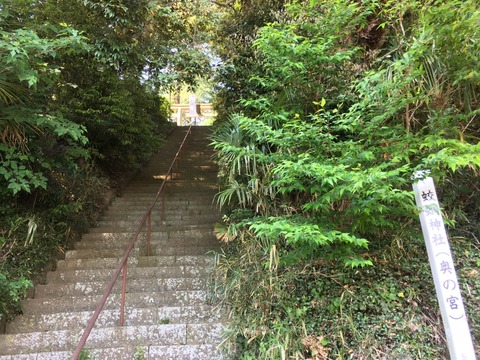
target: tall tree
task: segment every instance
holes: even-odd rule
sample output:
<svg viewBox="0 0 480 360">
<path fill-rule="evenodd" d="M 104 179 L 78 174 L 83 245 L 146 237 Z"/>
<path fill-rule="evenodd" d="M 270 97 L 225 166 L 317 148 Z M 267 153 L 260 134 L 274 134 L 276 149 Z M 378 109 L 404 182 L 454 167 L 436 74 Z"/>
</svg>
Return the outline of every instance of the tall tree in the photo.
<svg viewBox="0 0 480 360">
<path fill-rule="evenodd" d="M 258 88 L 249 81 L 250 77 L 255 74 L 262 59 L 255 51 L 253 43 L 259 29 L 263 26 L 281 17 L 284 7 L 285 1 L 271 0 L 236 0 L 234 1 L 213 1 L 223 14 L 216 33 L 215 50 L 222 62 L 216 74 L 216 81 L 218 85 L 216 89 L 216 105 L 218 116 L 217 121 L 222 121 L 228 118 L 228 114 L 239 110 L 238 103 L 239 99 L 252 95 Z"/>
<path fill-rule="evenodd" d="M 22 277 L 39 270 L 51 254 L 65 245 L 66 234 L 71 234 L 73 228 L 82 230 L 98 209 L 106 183 L 100 173 L 121 177 L 144 163 L 162 140 L 170 109 L 157 95 L 160 87 L 176 87 L 183 83 L 194 84 L 198 74 L 209 73 L 209 52 L 205 50 L 208 38 L 204 30 L 210 26 L 210 2 L 205 0 L 185 1 L 145 1 L 117 0 L 111 1 L 69 0 L 5 0 L 0 3 L 0 215 L 0 317 L 11 311 L 26 283 Z M 34 236 L 36 228 L 41 236 Z"/>
</svg>

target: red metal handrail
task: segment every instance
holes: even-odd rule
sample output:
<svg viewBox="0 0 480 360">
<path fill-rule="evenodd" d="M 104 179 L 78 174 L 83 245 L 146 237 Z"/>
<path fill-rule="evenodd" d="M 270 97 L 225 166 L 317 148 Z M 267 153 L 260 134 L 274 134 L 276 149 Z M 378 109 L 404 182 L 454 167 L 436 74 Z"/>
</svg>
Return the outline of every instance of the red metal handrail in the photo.
<svg viewBox="0 0 480 360">
<path fill-rule="evenodd" d="M 131 242 L 125 251 L 122 259 L 119 263 L 117 268 L 110 281 L 101 299 L 98 303 L 96 309 L 89 322 L 70 360 L 77 360 L 97 320 L 99 315 L 103 308 L 121 272 L 123 272 L 122 277 L 122 292 L 121 297 L 120 320 L 119 319 L 120 326 L 124 326 L 124 314 L 125 300 L 127 281 L 127 270 L 128 258 L 136 243 L 146 223 L 147 223 L 147 255 L 150 255 L 151 221 L 151 217 L 152 211 L 162 195 L 162 204 L 161 221 L 164 222 L 164 188 L 169 176 L 173 180 L 172 171 L 174 164 L 178 169 L 178 161 L 181 155 L 181 152 L 186 145 L 186 141 L 191 132 L 193 124 L 190 124 L 186 134 L 167 172 L 151 206 L 147 210 L 140 223 L 137 230 L 134 234 Z"/>
</svg>

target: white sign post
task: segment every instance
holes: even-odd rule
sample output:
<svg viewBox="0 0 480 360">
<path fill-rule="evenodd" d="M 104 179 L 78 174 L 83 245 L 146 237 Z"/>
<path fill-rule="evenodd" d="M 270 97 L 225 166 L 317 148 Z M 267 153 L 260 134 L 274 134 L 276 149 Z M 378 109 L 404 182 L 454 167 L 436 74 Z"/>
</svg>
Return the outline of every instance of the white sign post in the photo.
<svg viewBox="0 0 480 360">
<path fill-rule="evenodd" d="M 413 188 L 417 206 L 421 208 L 420 218 L 422 229 L 426 244 L 428 255 L 444 326 L 451 360 L 475 360 L 476 358 L 466 314 L 450 248 L 432 177 L 424 177 L 424 173 L 420 172 L 413 176 L 420 180 L 413 184 Z"/>
</svg>

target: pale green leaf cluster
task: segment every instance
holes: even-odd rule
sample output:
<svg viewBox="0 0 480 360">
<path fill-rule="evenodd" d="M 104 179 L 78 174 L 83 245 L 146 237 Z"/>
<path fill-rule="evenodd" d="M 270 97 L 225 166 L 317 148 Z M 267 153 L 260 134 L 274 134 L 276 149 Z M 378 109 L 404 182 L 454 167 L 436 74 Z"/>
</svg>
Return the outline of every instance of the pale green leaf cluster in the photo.
<svg viewBox="0 0 480 360">
<path fill-rule="evenodd" d="M 53 162 L 36 149 L 35 140 L 45 136 L 50 136 L 70 142 L 73 150 L 78 146 L 84 146 L 87 142 L 85 128 L 65 119 L 61 115 L 46 109 L 42 103 L 37 100 L 42 93 L 48 93 L 59 75 L 60 70 L 54 59 L 60 54 L 80 54 L 88 50 L 85 38 L 72 28 L 65 26 L 59 28 L 31 29 L 18 28 L 11 30 L 0 30 L 0 101 L 3 105 L 0 111 L 0 164 L 1 174 L 7 184 L 7 189 L 14 195 L 20 192 L 29 192 L 33 189 L 39 188 L 46 189 L 47 181 L 44 164 L 51 169 Z M 43 33 L 51 32 L 51 37 L 39 36 Z M 86 152 L 77 151 L 78 155 L 85 156 Z M 6 23 L 13 20 L 9 18 L 5 18 Z"/>
</svg>

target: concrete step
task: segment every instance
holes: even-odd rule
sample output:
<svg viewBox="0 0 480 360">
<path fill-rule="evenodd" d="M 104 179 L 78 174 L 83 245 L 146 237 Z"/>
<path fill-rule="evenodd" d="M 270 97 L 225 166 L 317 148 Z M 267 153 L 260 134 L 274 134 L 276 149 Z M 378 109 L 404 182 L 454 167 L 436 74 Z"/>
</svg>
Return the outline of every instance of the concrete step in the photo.
<svg viewBox="0 0 480 360">
<path fill-rule="evenodd" d="M 215 258 L 211 255 L 203 255 L 221 246 L 213 234 L 213 224 L 220 219 L 220 212 L 213 206 L 216 192 L 217 167 L 213 159 L 214 150 L 209 146 L 211 129 L 195 127 L 171 179 L 166 182 L 164 198 L 165 222 L 160 221 L 161 201 L 152 214 L 151 256 L 146 258 L 146 229 L 142 230 L 129 262 L 126 301 L 126 327 L 118 327 L 121 280 L 117 281 L 102 313 L 87 343 L 88 354 L 91 358 L 106 360 L 131 359 L 143 352 L 145 359 L 228 359 L 216 348 L 223 340 L 225 312 L 210 306 L 209 275 L 214 268 Z M 24 314 L 6 326 L 9 335 L 0 336 L 0 360 L 25 359 L 68 359 L 110 279 L 140 223 L 143 216 L 153 201 L 170 165 L 170 161 L 176 153 L 186 131 L 186 127 L 179 127 L 169 137 L 168 141 L 145 168 L 124 189 L 123 196 L 114 200 L 96 228 L 91 228 L 57 266 L 57 270 L 47 273 L 47 285 L 36 285 L 34 298 L 23 301 Z"/>
<path fill-rule="evenodd" d="M 150 190 L 159 190 L 163 183 L 166 190 L 172 187 L 183 187 L 187 188 L 193 185 L 198 185 L 202 188 L 208 189 L 215 185 L 217 177 L 217 172 L 211 163 L 198 164 L 198 160 L 189 164 L 186 160 L 185 163 L 186 166 L 190 167 L 198 165 L 202 167 L 197 169 L 189 170 L 180 168 L 171 170 L 167 179 L 165 180 L 167 172 L 156 171 L 151 173 L 142 173 L 142 177 L 137 177 L 133 179 L 129 183 L 124 189 L 126 191 L 138 191 L 145 187 Z M 199 178 L 197 180 L 193 180 L 196 176 Z M 209 166 L 210 170 L 204 170 Z"/>
<path fill-rule="evenodd" d="M 65 260 L 76 259 L 88 259 L 111 258 L 122 258 L 124 254 L 125 250 L 123 249 L 81 249 L 79 250 L 70 250 L 65 253 Z M 146 249 L 142 250 L 138 248 L 133 249 L 130 256 L 134 258 L 138 257 L 141 251 L 146 252 Z"/>
<path fill-rule="evenodd" d="M 210 255 L 197 255 L 193 256 L 142 256 L 138 258 L 138 267 L 155 267 L 167 265 L 172 265 L 170 261 L 174 261 L 174 264 L 179 265 L 187 265 L 197 267 L 213 267 L 215 264 L 215 260 L 214 256 Z"/>
<path fill-rule="evenodd" d="M 211 270 L 211 265 L 172 265 L 148 267 L 128 267 L 128 279 L 134 279 L 148 278 L 152 279 L 165 278 L 204 277 L 208 276 Z M 74 270 L 51 271 L 46 274 L 47 283 L 81 282 L 82 281 L 108 281 L 112 276 L 115 269 L 78 269 Z"/>
<path fill-rule="evenodd" d="M 183 218 L 188 219 L 196 217 L 204 217 L 209 216 L 214 220 L 220 217 L 220 213 L 211 206 L 204 206 L 200 208 L 188 210 L 184 207 L 172 207 L 165 204 L 164 214 L 164 218 L 168 217 L 181 219 Z M 128 212 L 128 208 L 124 208 L 113 212 L 108 212 L 97 222 L 102 224 L 102 221 L 116 221 L 114 220 L 130 221 L 138 223 L 142 220 L 146 213 L 146 211 L 140 211 L 136 212 L 134 211 Z M 159 222 L 161 218 L 161 207 L 156 211 L 152 212 L 151 222 L 155 221 Z"/>
<path fill-rule="evenodd" d="M 214 193 L 203 195 L 192 196 L 192 194 L 188 193 L 179 194 L 170 196 L 166 195 L 165 200 L 165 204 L 171 204 L 171 206 L 181 205 L 186 204 L 214 204 L 215 195 Z M 153 204 L 154 198 L 153 196 L 143 196 L 136 194 L 137 195 L 132 195 L 120 197 L 115 199 L 110 208 L 117 207 L 143 206 L 146 210 Z M 158 201 L 158 204 L 161 205 L 161 197 Z"/>
<path fill-rule="evenodd" d="M 210 254 L 212 250 L 217 250 L 220 248 L 220 244 L 216 244 L 212 245 L 190 246 L 180 245 L 176 247 L 173 246 L 157 248 L 153 246 L 151 249 L 155 251 L 151 255 L 175 256 L 194 255 L 205 255 Z M 81 249 L 79 250 L 70 250 L 65 255 L 65 259 L 83 259 L 106 258 L 118 257 L 119 258 L 123 257 L 124 251 L 123 249 Z M 147 255 L 147 248 L 145 247 L 134 249 L 131 254 L 132 259 L 141 255 Z"/>
<path fill-rule="evenodd" d="M 164 194 L 164 198 L 160 195 L 155 204 L 154 209 L 158 206 L 159 210 L 163 200 L 164 205 L 174 208 L 178 206 L 188 205 L 205 206 L 215 206 L 214 202 L 217 191 L 214 191 L 205 191 L 199 194 L 195 195 L 189 192 L 178 193 L 174 195 Z M 144 207 L 145 211 L 151 207 L 154 203 L 156 194 L 143 194 L 138 192 L 138 193 L 123 194 L 122 196 L 115 199 L 109 209 L 120 207 L 129 207 L 134 206 L 138 208 L 142 206 Z M 139 200 L 143 201 L 142 204 Z"/>
<path fill-rule="evenodd" d="M 118 265 L 122 257 L 109 257 L 107 258 L 96 258 L 78 259 L 74 259 L 58 260 L 54 271 L 66 271 L 78 269 L 115 269 Z M 128 262 L 128 266 L 135 266 L 138 264 L 138 260 L 135 256 L 134 258 L 129 258 Z"/>
<path fill-rule="evenodd" d="M 128 292 L 126 295 L 126 308 L 130 309 L 151 307 L 156 308 L 164 306 L 187 306 L 202 305 L 206 304 L 208 297 L 206 292 L 201 290 L 180 290 L 178 291 L 150 292 L 140 293 L 134 293 Z M 65 296 L 61 298 L 41 298 L 27 299 L 22 301 L 23 309 L 23 314 L 27 315 L 34 314 L 50 314 L 62 312 L 93 311 L 102 295 L 90 295 L 88 296 Z M 116 293 L 111 295 L 107 300 L 104 309 L 108 310 L 119 309 L 120 305 L 121 294 Z"/>
<path fill-rule="evenodd" d="M 214 202 L 210 201 L 204 202 L 202 201 L 198 202 L 191 200 L 184 200 L 172 202 L 165 202 L 164 207 L 165 211 L 172 210 L 210 209 L 215 212 L 220 212 L 220 211 Z M 132 203 L 124 204 L 116 203 L 111 206 L 105 211 L 104 215 L 107 216 L 111 214 L 128 212 L 129 211 L 144 215 L 153 203 L 151 203 L 147 206 L 143 203 Z M 153 216 L 159 217 L 161 215 L 162 205 L 161 198 L 151 210 Z"/>
<path fill-rule="evenodd" d="M 175 175 L 173 180 L 169 180 L 165 188 L 166 191 L 170 191 L 174 189 L 180 188 L 190 192 L 197 187 L 199 190 L 206 191 L 212 191 L 216 189 L 216 185 L 215 183 L 216 177 L 212 172 L 211 177 L 204 173 L 185 173 L 178 176 Z M 133 183 L 125 188 L 121 195 L 133 193 L 157 193 L 160 189 L 161 183 L 163 182 L 163 178 L 162 181 L 154 182 L 156 181 L 141 181 L 141 183 L 137 182 L 137 184 Z M 164 177 L 161 175 L 157 175 L 159 176 Z"/>
<path fill-rule="evenodd" d="M 219 212 L 213 211 L 207 211 L 203 210 L 200 215 L 194 211 L 192 213 L 188 211 L 174 211 L 170 212 L 166 211 L 164 215 L 165 219 L 169 218 L 170 220 L 191 222 L 197 220 L 197 218 L 200 222 L 211 221 L 216 222 L 220 216 Z M 129 223 L 137 225 L 141 222 L 143 215 L 137 216 L 137 214 L 127 215 L 118 216 L 118 214 L 113 214 L 113 216 L 107 215 L 101 218 L 97 223 L 101 226 L 105 226 L 104 224 L 115 222 L 120 222 Z M 161 225 L 161 216 L 152 216 L 151 223 Z"/>
<path fill-rule="evenodd" d="M 151 245 L 170 247 L 189 246 L 187 245 L 196 246 L 207 246 L 211 245 L 215 247 L 216 243 L 215 237 L 210 233 L 197 237 L 187 237 L 170 239 L 164 238 L 151 237 Z M 81 241 L 75 243 L 75 250 L 86 249 L 125 249 L 131 242 L 133 238 L 126 238 L 115 240 L 106 239 L 108 240 L 100 239 L 86 240 L 82 239 Z M 147 246 L 147 241 L 143 237 L 137 241 L 137 247 L 143 247 Z"/>
<path fill-rule="evenodd" d="M 171 247 L 166 248 L 161 246 L 151 246 L 150 255 L 156 256 L 173 255 L 210 255 L 214 252 L 219 250 L 221 246 L 220 242 L 215 244 L 212 244 L 208 246 L 189 246 L 173 248 Z M 146 249 L 141 254 L 146 256 Z"/>
<path fill-rule="evenodd" d="M 215 181 L 210 182 L 206 181 L 193 181 L 189 179 L 180 179 L 182 178 L 172 181 L 168 182 L 167 189 L 171 190 L 173 189 L 180 188 L 185 189 L 185 191 L 189 190 L 191 191 L 196 188 L 200 190 L 215 190 L 216 186 Z M 185 174 L 183 175 L 188 176 L 189 172 L 184 172 L 179 175 Z M 196 173 L 191 173 L 194 174 Z"/>
<path fill-rule="evenodd" d="M 175 186 L 169 185 L 165 190 L 165 198 L 172 201 L 185 199 L 188 200 L 202 201 L 214 196 L 219 189 L 212 185 L 207 188 L 205 187 L 200 187 L 198 192 L 193 191 L 195 188 L 193 184 L 191 187 L 184 186 L 181 192 L 180 189 L 180 185 Z M 147 200 L 149 204 L 153 199 L 152 196 L 157 194 L 158 190 L 156 188 L 149 191 L 145 191 L 141 189 L 128 191 L 123 192 L 116 200 L 117 201 L 123 199 L 128 199 L 133 197 L 135 201 L 135 197 L 142 193 L 148 193 L 143 196 L 142 200 Z"/>
<path fill-rule="evenodd" d="M 177 217 L 188 216 L 192 217 L 197 216 L 205 216 L 207 215 L 221 217 L 220 212 L 211 206 L 205 205 L 201 206 L 195 205 L 192 206 L 184 205 L 180 207 L 171 207 L 165 206 L 163 214 L 163 218 L 172 217 Z M 105 213 L 99 221 L 113 221 L 117 220 L 128 221 L 135 221 L 140 224 L 147 212 L 143 209 L 138 210 L 134 209 L 119 208 L 114 210 L 113 209 Z M 151 214 L 151 222 L 161 220 L 162 216 L 160 209 L 155 209 Z"/>
<path fill-rule="evenodd" d="M 209 157 L 214 154 L 210 152 L 211 153 L 207 157 L 190 159 L 189 157 L 182 157 L 179 163 L 173 166 L 170 173 L 181 174 L 211 174 L 216 176 L 218 171 L 218 167 L 214 160 Z M 147 166 L 142 172 L 142 173 L 132 179 L 129 185 L 134 184 L 140 184 L 144 181 L 156 182 L 160 184 L 163 180 L 169 169 L 169 166 L 159 167 L 155 165 L 153 166 Z"/>
<path fill-rule="evenodd" d="M 88 339 L 85 349 L 101 349 L 146 346 L 153 345 L 157 346 L 174 345 L 190 345 L 217 344 L 221 342 L 224 329 L 223 324 L 162 324 L 158 325 L 131 326 L 100 328 L 93 330 Z M 73 351 L 82 334 L 83 330 L 62 330 L 51 332 L 34 332 L 22 334 L 12 334 L 0 335 L 0 340 L 3 345 L 0 349 L 0 355 L 10 355 L 46 352 Z"/>
<path fill-rule="evenodd" d="M 213 215 L 221 216 L 219 209 L 210 202 L 201 204 L 192 202 L 182 201 L 184 202 L 173 204 L 165 203 L 163 207 L 163 213 L 164 217 L 171 216 L 184 216 L 188 215 L 192 216 Z M 125 219 L 132 220 L 137 220 L 139 223 L 147 213 L 150 208 L 141 207 L 135 204 L 131 205 L 110 207 L 97 222 L 107 220 L 113 220 L 117 219 L 121 220 Z M 159 220 L 162 216 L 162 203 L 157 203 L 150 211 L 152 221 L 153 220 Z"/>
<path fill-rule="evenodd" d="M 172 198 L 174 199 L 183 197 L 187 194 L 187 198 L 196 198 L 201 199 L 206 196 L 214 194 L 218 190 L 215 184 L 203 182 L 181 181 L 175 181 L 169 183 L 165 189 L 165 194 L 166 198 Z M 137 194 L 146 193 L 150 194 L 153 193 L 157 193 L 159 189 L 155 186 L 154 188 L 152 185 L 151 189 L 147 189 L 135 187 L 130 189 L 129 188 L 125 189 L 120 198 L 124 198 L 130 195 L 137 196 Z M 149 198 L 146 196 L 147 200 Z"/>
<path fill-rule="evenodd" d="M 189 360 L 222 360 L 228 358 L 220 350 L 213 345 L 207 344 L 202 345 L 182 346 L 150 346 L 147 360 L 162 359 Z"/>
<path fill-rule="evenodd" d="M 213 256 L 207 255 L 185 256 L 176 256 L 173 255 L 169 256 L 139 256 L 132 258 L 128 265 L 131 266 L 144 266 L 187 265 L 208 265 L 213 266 L 214 262 Z M 73 259 L 61 260 L 57 261 L 56 271 L 82 269 L 115 269 L 121 259 L 120 257 L 115 257 L 113 258 Z"/>
<path fill-rule="evenodd" d="M 213 236 L 212 226 L 209 224 L 203 224 L 186 228 L 188 227 L 166 227 L 164 231 L 157 232 L 153 231 L 151 233 L 151 240 L 162 240 L 169 239 L 173 240 L 191 238 L 205 238 Z M 96 241 L 100 240 L 119 241 L 119 242 L 131 240 L 135 233 L 133 232 L 95 232 L 84 234 L 82 237 L 81 242 L 86 241 Z M 139 241 L 146 241 L 146 233 L 144 232 L 139 235 Z"/>
<path fill-rule="evenodd" d="M 151 210 L 152 214 L 160 214 L 162 207 L 162 199 L 160 198 L 155 205 L 152 200 L 147 204 L 145 203 L 141 204 L 133 202 L 132 203 L 126 202 L 120 202 L 114 203 L 105 211 L 104 215 L 107 215 L 111 213 L 129 211 L 141 213 L 145 213 L 154 205 Z M 209 197 L 206 201 L 197 201 L 193 198 L 180 200 L 170 201 L 164 201 L 163 206 L 165 210 L 186 209 L 210 209 L 215 210 L 218 212 L 220 211 L 213 200 Z"/>
<path fill-rule="evenodd" d="M 227 358 L 215 345 L 207 344 L 202 345 L 181 345 L 159 346 L 151 345 L 143 346 L 125 347 L 97 349 L 92 349 L 86 350 L 90 359 L 103 360 L 134 360 L 136 355 L 143 353 L 144 355 L 143 359 L 148 360 L 170 359 L 181 360 L 204 360 L 209 359 L 222 360 Z M 46 352 L 32 353 L 28 355 L 0 356 L 0 360 L 65 360 L 70 358 L 73 351 Z"/>
<path fill-rule="evenodd" d="M 193 205 L 189 207 L 187 205 L 180 207 L 165 206 L 164 212 L 164 216 L 196 216 L 213 215 L 220 216 L 220 213 L 210 205 Z M 140 221 L 146 213 L 145 209 L 138 210 L 125 208 L 107 211 L 102 217 L 102 221 L 122 220 L 127 221 Z M 159 208 L 151 213 L 151 219 L 161 219 L 161 212 Z"/>
<path fill-rule="evenodd" d="M 195 224 L 199 222 L 214 224 L 220 220 L 219 214 L 213 213 L 212 214 L 192 215 L 173 215 L 165 214 L 165 217 L 163 221 L 158 218 L 151 218 L 151 226 L 157 229 L 161 229 L 165 226 L 174 225 L 191 224 Z M 142 220 L 135 217 L 133 218 L 124 220 L 115 218 L 106 218 L 98 221 L 97 226 L 101 228 L 108 227 L 116 228 L 120 231 L 133 231 L 137 229 Z"/>
<path fill-rule="evenodd" d="M 205 278 L 180 277 L 178 278 L 154 279 L 129 279 L 127 285 L 128 291 L 134 293 L 149 292 L 147 291 L 156 292 L 169 291 L 206 290 L 209 279 Z M 65 284 L 54 283 L 35 286 L 35 299 L 46 298 L 83 296 L 103 295 L 107 286 L 107 281 L 100 281 L 96 282 L 92 281 L 79 282 L 73 283 L 63 283 Z M 121 283 L 119 280 L 112 289 L 112 293 L 121 293 Z"/>
<path fill-rule="evenodd" d="M 170 170 L 170 173 L 177 174 L 207 174 L 216 177 L 218 171 L 218 167 L 214 161 L 214 160 L 207 158 L 199 158 L 191 159 L 187 158 L 181 158 L 179 163 Z M 169 169 L 166 167 L 161 168 L 155 167 L 147 167 L 140 175 L 133 178 L 131 184 L 136 184 L 137 181 L 149 181 L 153 180 L 157 182 L 162 182 Z M 174 180 L 177 176 L 173 176 Z M 169 181 L 171 180 L 170 176 L 168 180 Z"/>
<path fill-rule="evenodd" d="M 127 188 L 130 188 L 132 184 L 141 186 L 156 183 L 159 185 L 163 183 L 169 170 L 170 170 L 169 176 L 166 182 L 167 186 L 178 181 L 178 179 L 190 174 L 192 175 L 196 174 L 200 176 L 206 176 L 210 179 L 215 179 L 218 173 L 218 167 L 213 160 L 199 159 L 201 158 L 190 159 L 182 158 L 178 164 L 171 169 L 164 168 L 160 169 L 156 167 L 148 168 L 150 167 L 145 168 L 141 173 L 130 181 Z"/>
<path fill-rule="evenodd" d="M 155 308 L 151 308 L 126 309 L 124 316 L 125 321 L 124 326 L 158 325 L 163 324 L 204 323 L 218 323 L 225 319 L 224 311 L 220 308 L 216 308 L 210 305 L 197 305 L 195 306 L 174 306 Z M 93 313 L 92 311 L 80 311 L 78 312 L 62 312 L 50 314 L 40 314 L 20 315 L 14 323 L 7 324 L 6 334 L 14 334 L 32 332 L 67 330 L 78 329 L 85 329 Z M 120 315 L 119 309 L 113 310 L 105 310 L 99 316 L 96 323 L 96 327 L 113 327 L 118 326 Z"/>
<path fill-rule="evenodd" d="M 167 247 L 163 246 L 151 246 L 151 255 L 164 256 L 205 255 L 210 253 L 214 250 L 218 250 L 222 244 L 218 243 L 214 243 L 206 245 L 192 246 L 177 244 L 174 243 Z M 83 259 L 106 258 L 122 258 L 124 254 L 124 249 L 91 249 L 87 249 L 71 250 L 65 253 L 65 259 Z M 142 247 L 133 249 L 131 255 L 132 259 L 139 256 L 147 255 L 147 250 L 146 245 Z"/>
<path fill-rule="evenodd" d="M 152 229 L 153 232 L 166 232 L 179 230 L 186 229 L 184 230 L 197 229 L 206 229 L 212 232 L 213 228 L 212 223 L 199 223 L 195 224 L 166 224 L 159 229 Z M 121 233 L 131 233 L 135 231 L 131 230 L 127 230 L 109 227 L 93 227 L 88 230 L 88 234 L 108 233 L 112 233 L 116 232 Z M 145 228 L 143 231 L 146 232 Z"/>
<path fill-rule="evenodd" d="M 181 174 L 198 173 L 202 172 L 205 173 L 215 173 L 215 170 L 219 170 L 213 158 L 214 153 L 209 151 L 210 152 L 206 152 L 200 157 L 196 154 L 197 152 L 187 154 L 187 156 L 181 158 L 179 164 L 174 169 Z"/>
<path fill-rule="evenodd" d="M 212 228 L 215 223 L 219 222 L 219 217 L 211 216 L 201 216 L 196 219 L 192 217 L 173 217 L 167 218 L 162 222 L 159 220 L 155 222 L 152 219 L 151 226 L 153 231 L 162 231 L 169 227 L 192 226 L 196 226 L 200 222 L 204 222 L 205 225 L 209 224 Z M 137 230 L 141 222 L 104 221 L 100 221 L 97 226 L 89 229 L 89 232 L 111 232 L 113 228 L 120 232 L 133 232 Z M 143 231 L 146 231 L 146 225 L 143 226 Z"/>
<path fill-rule="evenodd" d="M 174 194 L 165 193 L 165 204 L 171 203 L 174 204 L 178 201 L 183 201 L 187 200 L 191 204 L 206 204 L 204 203 L 212 204 L 216 194 L 218 191 L 215 189 L 205 189 L 200 192 L 195 192 L 188 190 L 189 191 L 174 190 L 179 192 Z M 147 209 L 152 204 L 157 193 L 156 191 L 147 192 L 142 190 L 142 191 L 123 192 L 121 197 L 117 198 L 112 204 L 112 206 L 144 205 Z M 158 202 L 161 203 L 162 199 L 160 195 Z"/>
</svg>

